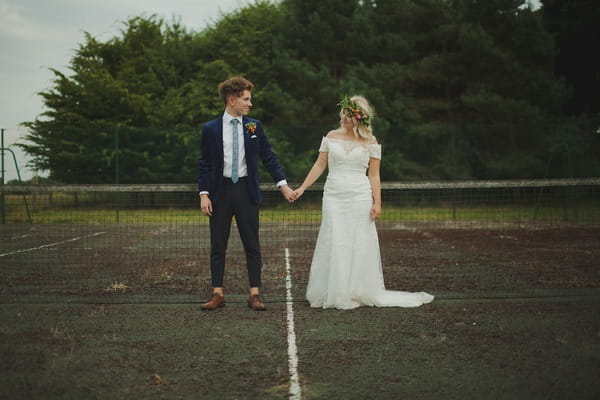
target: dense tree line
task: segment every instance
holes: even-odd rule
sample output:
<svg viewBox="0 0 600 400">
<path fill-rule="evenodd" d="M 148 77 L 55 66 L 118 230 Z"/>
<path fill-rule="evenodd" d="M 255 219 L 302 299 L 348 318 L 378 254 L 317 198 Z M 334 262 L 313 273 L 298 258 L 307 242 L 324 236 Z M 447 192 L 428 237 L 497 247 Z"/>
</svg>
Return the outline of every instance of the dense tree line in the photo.
<svg viewBox="0 0 600 400">
<path fill-rule="evenodd" d="M 121 182 L 194 182 L 201 124 L 219 115 L 224 110 L 215 90 L 218 82 L 238 73 L 255 82 L 253 117 L 261 119 L 291 181 L 301 180 L 316 156 L 321 136 L 338 124 L 337 104 L 342 94 L 363 93 L 375 107 L 374 132 L 384 147 L 381 177 L 385 180 L 418 179 L 544 177 L 549 154 L 568 147 L 577 175 L 599 175 L 600 165 L 594 152 L 600 149 L 600 141 L 593 119 L 599 110 L 598 102 L 586 102 L 585 85 L 560 46 L 570 46 L 575 28 L 559 22 L 563 11 L 558 3 L 584 3 L 588 1 L 544 1 L 542 10 L 532 10 L 525 0 L 286 0 L 276 3 L 260 1 L 222 17 L 213 26 L 198 32 L 188 30 L 176 21 L 168 23 L 158 17 L 128 19 L 119 35 L 103 43 L 87 33 L 71 62 L 69 75 L 56 70 L 53 88 L 40 93 L 48 110 L 33 121 L 24 124 L 30 129 L 24 149 L 34 157 L 34 167 L 50 171 L 52 179 L 64 182 L 113 182 L 115 174 L 115 136 L 119 137 Z M 598 85 L 597 68 L 586 76 L 588 83 Z M 561 174 L 560 166 L 550 165 L 550 174 Z M 584 14 L 577 17 L 589 22 Z"/>
</svg>

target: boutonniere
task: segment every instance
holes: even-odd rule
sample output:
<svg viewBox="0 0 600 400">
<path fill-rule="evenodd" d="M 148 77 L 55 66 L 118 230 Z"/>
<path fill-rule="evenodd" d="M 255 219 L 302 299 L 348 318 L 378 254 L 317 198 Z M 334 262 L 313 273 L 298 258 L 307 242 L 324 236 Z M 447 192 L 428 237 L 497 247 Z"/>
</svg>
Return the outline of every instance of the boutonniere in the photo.
<svg viewBox="0 0 600 400">
<path fill-rule="evenodd" d="M 245 124 L 246 129 L 253 135 L 256 129 L 256 124 L 252 122 L 250 122 Z"/>
</svg>

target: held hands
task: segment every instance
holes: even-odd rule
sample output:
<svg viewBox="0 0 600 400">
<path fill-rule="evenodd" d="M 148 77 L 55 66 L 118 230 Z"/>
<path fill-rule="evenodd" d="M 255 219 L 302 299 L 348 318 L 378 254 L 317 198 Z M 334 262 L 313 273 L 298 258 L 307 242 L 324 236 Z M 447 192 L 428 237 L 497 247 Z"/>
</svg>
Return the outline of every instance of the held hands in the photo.
<svg viewBox="0 0 600 400">
<path fill-rule="evenodd" d="M 203 215 L 208 216 L 212 216 L 213 209 L 211 200 L 205 193 L 200 196 L 200 208 Z M 298 197 L 300 197 L 303 192 L 303 189 L 300 195 L 297 194 L 298 190 L 294 191 L 287 185 L 283 185 L 279 188 L 283 196 L 289 203 L 293 203 Z"/>
<path fill-rule="evenodd" d="M 288 202 L 293 203 L 301 197 L 304 192 L 304 188 L 300 187 L 295 190 L 292 190 L 289 186 L 285 185 L 280 188 L 281 193 Z"/>
<path fill-rule="evenodd" d="M 287 185 L 282 185 L 280 188 L 280 190 L 283 196 L 289 203 L 293 203 L 296 199 L 296 197 L 294 195 L 294 191 Z"/>
<path fill-rule="evenodd" d="M 293 193 L 294 199 L 297 200 L 303 195 L 304 191 L 305 190 L 301 187 L 300 187 L 293 191 Z"/>
<path fill-rule="evenodd" d="M 296 190 L 292 190 L 289 186 L 285 185 L 280 188 L 280 190 L 285 199 L 290 203 L 292 203 L 299 199 L 303 194 L 305 190 L 301 187 L 297 188 Z M 380 215 L 382 211 L 381 204 L 377 203 L 374 203 L 370 211 L 370 217 L 372 221 L 375 221 Z"/>
</svg>

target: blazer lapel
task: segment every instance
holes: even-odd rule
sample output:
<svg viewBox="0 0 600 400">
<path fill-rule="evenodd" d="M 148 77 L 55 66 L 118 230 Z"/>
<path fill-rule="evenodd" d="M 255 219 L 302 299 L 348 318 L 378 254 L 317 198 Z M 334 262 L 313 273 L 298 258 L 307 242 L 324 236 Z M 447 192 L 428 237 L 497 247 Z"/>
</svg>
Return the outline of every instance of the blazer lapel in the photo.
<svg viewBox="0 0 600 400">
<path fill-rule="evenodd" d="M 244 136 L 245 141 L 250 138 L 250 133 L 247 128 L 246 126 L 248 123 L 249 122 L 246 116 L 243 116 L 242 120 Z"/>
<path fill-rule="evenodd" d="M 242 120 L 242 124 L 244 140 L 244 146 L 247 154 L 248 152 L 248 147 L 250 140 L 250 133 L 246 127 L 246 125 L 248 122 L 248 121 L 247 117 L 243 116 Z"/>
</svg>

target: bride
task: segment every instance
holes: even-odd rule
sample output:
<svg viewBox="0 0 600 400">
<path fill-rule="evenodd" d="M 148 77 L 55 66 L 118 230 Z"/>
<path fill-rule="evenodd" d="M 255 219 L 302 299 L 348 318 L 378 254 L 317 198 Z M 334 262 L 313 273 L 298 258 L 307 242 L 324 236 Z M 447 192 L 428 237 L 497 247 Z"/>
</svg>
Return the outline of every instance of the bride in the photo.
<svg viewBox="0 0 600 400">
<path fill-rule="evenodd" d="M 426 292 L 407 292 L 385 290 L 381 259 L 375 221 L 381 213 L 381 191 L 380 174 L 381 148 L 372 133 L 371 122 L 373 115 L 371 107 L 365 97 L 355 96 L 349 98 L 345 96 L 340 103 L 340 128 L 329 132 L 322 140 L 318 157 L 301 186 L 293 193 L 296 199 L 321 176 L 325 169 L 329 169 L 322 200 L 322 220 L 312 261 L 306 295 L 311 307 L 350 309 L 362 306 L 384 306 L 416 307 L 432 301 L 434 297 Z"/>
</svg>

